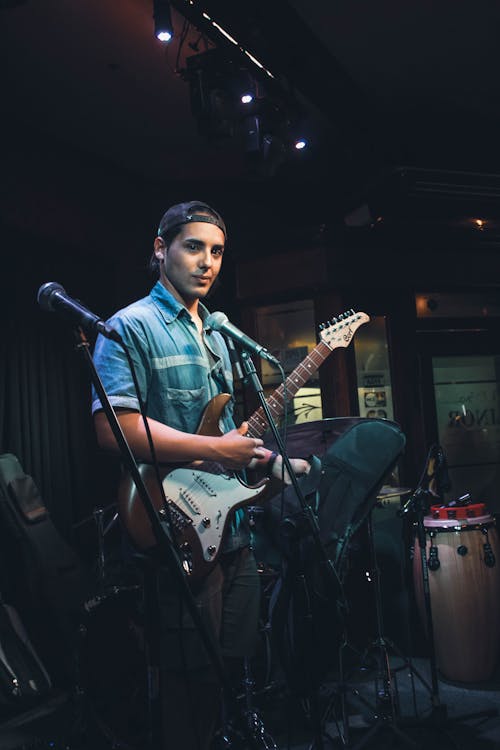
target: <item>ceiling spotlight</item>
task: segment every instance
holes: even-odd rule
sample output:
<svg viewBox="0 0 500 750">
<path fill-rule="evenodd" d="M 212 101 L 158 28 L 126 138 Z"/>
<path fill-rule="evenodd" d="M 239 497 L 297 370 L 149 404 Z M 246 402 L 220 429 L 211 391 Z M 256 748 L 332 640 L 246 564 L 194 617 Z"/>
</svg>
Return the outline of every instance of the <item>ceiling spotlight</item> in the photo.
<svg viewBox="0 0 500 750">
<path fill-rule="evenodd" d="M 248 92 L 241 95 L 240 99 L 243 104 L 247 104 L 251 103 L 254 99 L 254 95 Z"/>
<path fill-rule="evenodd" d="M 170 9 L 170 3 L 166 0 L 153 0 L 153 13 L 155 28 L 155 35 L 162 43 L 168 43 L 173 38 L 174 34 Z"/>
<path fill-rule="evenodd" d="M 302 150 L 306 148 L 308 144 L 307 145 L 307 141 L 303 138 L 299 138 L 294 141 L 294 148 L 297 150 Z"/>
</svg>

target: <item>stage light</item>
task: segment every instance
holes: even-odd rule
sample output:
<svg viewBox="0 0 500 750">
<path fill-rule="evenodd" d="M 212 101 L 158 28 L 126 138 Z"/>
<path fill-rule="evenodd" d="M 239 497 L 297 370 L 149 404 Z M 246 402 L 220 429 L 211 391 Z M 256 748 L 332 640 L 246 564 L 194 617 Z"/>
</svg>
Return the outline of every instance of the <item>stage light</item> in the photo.
<svg viewBox="0 0 500 750">
<path fill-rule="evenodd" d="M 153 13 L 155 28 L 155 35 L 162 43 L 168 43 L 173 38 L 174 34 L 170 10 L 170 5 L 168 0 L 154 0 L 153 5 Z"/>
<path fill-rule="evenodd" d="M 306 148 L 308 144 L 306 140 L 302 138 L 299 138 L 294 141 L 294 146 L 296 150 L 302 150 Z"/>
<path fill-rule="evenodd" d="M 274 174 L 296 149 L 301 152 L 309 147 L 309 141 L 305 138 L 302 123 L 302 111 L 298 103 L 276 85 L 260 80 L 234 56 L 228 56 L 224 49 L 214 48 L 187 57 L 183 78 L 189 83 L 191 108 L 201 134 L 211 139 L 238 138 L 251 163 L 268 175 Z"/>
</svg>

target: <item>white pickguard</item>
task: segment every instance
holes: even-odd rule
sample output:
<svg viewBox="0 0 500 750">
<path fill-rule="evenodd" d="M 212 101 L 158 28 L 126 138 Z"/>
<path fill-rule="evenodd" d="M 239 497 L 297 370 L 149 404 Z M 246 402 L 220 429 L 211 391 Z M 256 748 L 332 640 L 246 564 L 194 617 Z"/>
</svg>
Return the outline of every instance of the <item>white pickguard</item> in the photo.
<svg viewBox="0 0 500 750">
<path fill-rule="evenodd" d="M 176 468 L 167 474 L 162 482 L 166 499 L 174 504 L 179 510 L 190 518 L 197 533 L 203 552 L 203 556 L 206 561 L 211 561 L 218 553 L 227 518 L 234 507 L 262 493 L 262 487 L 253 488 L 243 484 L 234 474 L 213 473 L 191 468 Z"/>
</svg>

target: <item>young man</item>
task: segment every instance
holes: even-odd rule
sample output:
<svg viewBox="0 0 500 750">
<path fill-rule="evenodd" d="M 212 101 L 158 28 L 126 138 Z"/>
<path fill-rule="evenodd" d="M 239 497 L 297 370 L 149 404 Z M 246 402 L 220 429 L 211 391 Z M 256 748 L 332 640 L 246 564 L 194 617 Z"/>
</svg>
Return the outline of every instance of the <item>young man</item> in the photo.
<svg viewBox="0 0 500 750">
<path fill-rule="evenodd" d="M 231 364 L 223 336 L 205 326 L 208 311 L 202 303 L 220 272 L 227 235 L 221 215 L 205 203 L 193 201 L 172 206 L 161 218 L 151 263 L 159 278 L 148 296 L 117 312 L 108 322 L 120 334 L 133 360 L 157 459 L 161 463 L 175 464 L 201 460 L 215 461 L 231 471 L 267 464 L 271 455 L 260 439 L 246 437 L 248 425 L 244 422 L 237 427 L 233 420 L 233 402 L 229 402 L 222 413 L 219 436 L 196 434 L 204 409 L 213 397 L 221 393 L 233 393 Z M 165 747 L 198 750 L 208 748 L 218 715 L 219 691 L 215 674 L 207 654 L 178 596 L 166 580 L 162 597 L 163 628 L 162 653 L 165 730 Z M 226 662 L 252 656 L 256 645 L 260 596 L 260 584 L 253 555 L 249 547 L 250 537 L 242 511 L 237 511 L 223 544 L 221 555 L 209 575 L 192 589 L 203 618 L 218 640 Z M 122 347 L 99 335 L 94 352 L 94 361 L 125 436 L 136 459 L 151 462 L 151 453 L 130 369 Z M 94 399 L 93 408 L 96 432 L 100 446 L 105 449 L 117 450 L 115 439 L 99 401 Z M 298 474 L 307 471 L 308 463 L 299 459 L 292 459 L 292 467 Z M 282 462 L 279 456 L 272 465 L 271 474 L 281 478 Z"/>
</svg>

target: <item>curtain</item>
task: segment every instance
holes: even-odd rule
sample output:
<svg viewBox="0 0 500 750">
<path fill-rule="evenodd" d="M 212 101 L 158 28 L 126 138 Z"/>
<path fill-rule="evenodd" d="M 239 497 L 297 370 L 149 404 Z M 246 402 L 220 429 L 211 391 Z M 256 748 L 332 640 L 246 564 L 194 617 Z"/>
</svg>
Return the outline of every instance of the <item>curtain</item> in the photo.
<svg viewBox="0 0 500 750">
<path fill-rule="evenodd" d="M 3 238 L 4 257 L 10 255 L 1 278 L 0 313 L 0 452 L 16 454 L 25 472 L 32 476 L 58 530 L 70 542 L 77 524 L 91 515 L 94 508 L 110 506 L 115 499 L 116 464 L 100 454 L 96 444 L 90 409 L 90 372 L 83 356 L 76 346 L 76 338 L 71 324 L 58 316 L 41 310 L 37 303 L 37 291 L 40 285 L 55 276 L 67 288 L 89 289 L 93 279 L 95 288 L 106 284 L 106 279 L 89 268 L 88 277 L 79 270 L 78 281 L 71 278 L 72 259 L 65 248 L 46 247 L 38 239 L 27 257 L 13 250 L 28 241 L 15 236 L 6 236 L 4 229 Z"/>
</svg>

